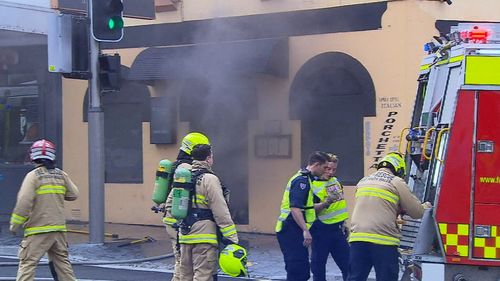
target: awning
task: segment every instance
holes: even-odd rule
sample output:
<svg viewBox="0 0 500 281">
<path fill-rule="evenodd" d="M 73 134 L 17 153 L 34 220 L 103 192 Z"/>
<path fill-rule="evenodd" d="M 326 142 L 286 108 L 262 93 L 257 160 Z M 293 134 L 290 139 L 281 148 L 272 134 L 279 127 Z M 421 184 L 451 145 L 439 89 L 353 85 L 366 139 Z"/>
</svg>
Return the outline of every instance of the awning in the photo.
<svg viewBox="0 0 500 281">
<path fill-rule="evenodd" d="M 260 73 L 283 77 L 288 77 L 288 38 L 281 39 L 267 39 L 231 42 L 203 44 L 171 47 L 159 47 L 149 48 L 141 52 L 132 64 L 128 80 L 146 80 L 182 79 L 211 76 L 217 74 L 229 76 L 244 75 Z"/>
</svg>

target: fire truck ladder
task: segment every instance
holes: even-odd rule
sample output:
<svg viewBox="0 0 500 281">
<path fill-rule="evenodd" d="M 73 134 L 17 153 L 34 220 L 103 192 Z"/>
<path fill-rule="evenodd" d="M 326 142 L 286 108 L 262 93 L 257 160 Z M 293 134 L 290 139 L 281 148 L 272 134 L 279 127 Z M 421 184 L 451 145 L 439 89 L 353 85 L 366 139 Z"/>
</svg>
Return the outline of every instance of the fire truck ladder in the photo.
<svg viewBox="0 0 500 281">
<path fill-rule="evenodd" d="M 423 127 L 407 128 L 403 129 L 400 140 L 399 151 L 404 152 L 409 156 L 409 162 L 406 166 L 411 167 L 415 164 L 420 167 L 412 169 L 415 174 L 410 176 L 413 181 L 412 192 L 422 201 L 430 201 L 434 203 L 436 192 L 435 190 L 439 183 L 432 183 L 433 178 L 438 177 L 441 172 L 441 168 L 435 169 L 435 165 L 440 165 L 443 161 L 443 157 L 445 145 L 442 144 L 444 134 L 449 131 L 449 128 L 439 126 L 427 128 Z M 400 249 L 404 254 L 413 255 L 421 255 L 426 254 L 432 249 L 432 245 L 437 234 L 435 225 L 431 210 L 426 210 L 422 219 L 413 219 L 407 215 L 403 216 L 403 223 L 401 227 L 401 238 Z M 401 151 L 403 146 L 402 142 L 404 131 L 413 132 L 417 132 L 416 136 L 410 136 L 406 137 L 408 142 L 405 147 L 407 151 Z M 431 164 L 421 164 L 427 161 Z M 438 174 L 434 176 L 433 172 Z"/>
</svg>

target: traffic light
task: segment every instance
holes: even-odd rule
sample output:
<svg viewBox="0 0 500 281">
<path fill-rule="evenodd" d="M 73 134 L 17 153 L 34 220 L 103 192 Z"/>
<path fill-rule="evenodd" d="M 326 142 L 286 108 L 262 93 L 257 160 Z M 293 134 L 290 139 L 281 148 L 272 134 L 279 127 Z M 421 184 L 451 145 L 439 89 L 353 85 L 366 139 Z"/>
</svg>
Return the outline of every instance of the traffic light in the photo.
<svg viewBox="0 0 500 281">
<path fill-rule="evenodd" d="M 95 40 L 109 42 L 117 42 L 121 40 L 123 36 L 123 29 L 124 25 L 123 16 L 123 0 L 92 0 L 92 34 Z"/>
<path fill-rule="evenodd" d="M 100 87 L 101 91 L 105 92 L 114 91 L 119 91 L 120 87 L 121 71 L 120 73 L 121 61 L 120 57 L 117 53 L 113 55 L 99 55 L 99 66 L 100 70 L 99 75 Z"/>
</svg>

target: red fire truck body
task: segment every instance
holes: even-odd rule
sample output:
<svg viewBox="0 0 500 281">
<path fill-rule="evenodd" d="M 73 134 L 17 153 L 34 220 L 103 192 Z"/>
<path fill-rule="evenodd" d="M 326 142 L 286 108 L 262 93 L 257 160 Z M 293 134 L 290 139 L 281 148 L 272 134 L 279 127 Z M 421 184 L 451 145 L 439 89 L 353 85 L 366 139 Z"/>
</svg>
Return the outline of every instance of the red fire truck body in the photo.
<svg viewBox="0 0 500 281">
<path fill-rule="evenodd" d="M 425 213 L 423 220 L 410 220 L 403 226 L 401 247 L 406 268 L 403 280 L 451 280 L 455 281 L 478 280 L 500 280 L 500 24 L 472 24 L 468 23 L 452 28 L 451 34 L 436 39 L 438 43 L 429 43 L 425 45 L 429 53 L 421 65 L 418 91 L 410 128 L 405 128 L 407 144 L 401 143 L 400 150 L 407 153 L 408 183 L 419 199 L 433 203 L 434 209 Z"/>
</svg>

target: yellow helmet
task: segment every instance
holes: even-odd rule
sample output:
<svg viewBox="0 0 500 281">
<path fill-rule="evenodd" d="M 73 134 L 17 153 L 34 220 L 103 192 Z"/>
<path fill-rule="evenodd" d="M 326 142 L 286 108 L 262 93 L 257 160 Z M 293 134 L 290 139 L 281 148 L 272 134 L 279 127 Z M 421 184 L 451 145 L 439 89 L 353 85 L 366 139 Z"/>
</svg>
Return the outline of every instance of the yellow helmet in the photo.
<svg viewBox="0 0 500 281">
<path fill-rule="evenodd" d="M 387 168 L 392 169 L 396 176 L 403 178 L 405 176 L 406 168 L 406 164 L 403 155 L 398 152 L 390 152 L 384 157 L 382 159 L 377 166 L 377 169 L 383 168 Z"/>
<path fill-rule="evenodd" d="M 219 265 L 222 271 L 228 275 L 235 277 L 242 277 L 248 275 L 246 266 L 247 262 L 247 251 L 242 247 L 236 244 L 228 244 L 222 251 L 219 257 Z"/>
<path fill-rule="evenodd" d="M 197 132 L 191 132 L 184 137 L 181 144 L 180 150 L 181 150 L 190 155 L 192 150 L 195 145 L 202 144 L 210 144 L 208 137 L 201 133 Z"/>
</svg>

